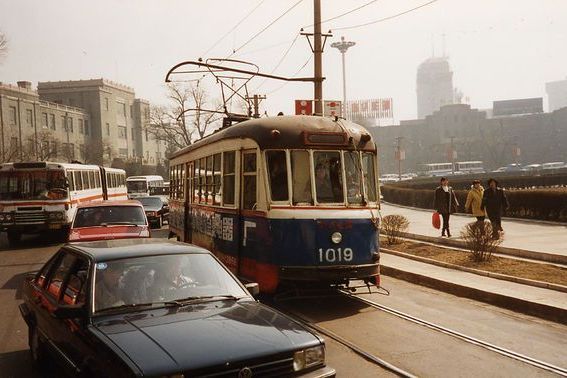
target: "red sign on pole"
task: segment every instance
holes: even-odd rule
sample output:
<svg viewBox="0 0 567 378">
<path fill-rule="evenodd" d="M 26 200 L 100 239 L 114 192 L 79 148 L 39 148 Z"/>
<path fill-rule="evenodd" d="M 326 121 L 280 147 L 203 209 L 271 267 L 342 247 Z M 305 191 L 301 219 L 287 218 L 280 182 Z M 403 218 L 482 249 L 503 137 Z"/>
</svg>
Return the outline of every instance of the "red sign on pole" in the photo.
<svg viewBox="0 0 567 378">
<path fill-rule="evenodd" d="M 295 114 L 298 115 L 312 115 L 313 113 L 313 101 L 311 100 L 295 100 Z"/>
</svg>

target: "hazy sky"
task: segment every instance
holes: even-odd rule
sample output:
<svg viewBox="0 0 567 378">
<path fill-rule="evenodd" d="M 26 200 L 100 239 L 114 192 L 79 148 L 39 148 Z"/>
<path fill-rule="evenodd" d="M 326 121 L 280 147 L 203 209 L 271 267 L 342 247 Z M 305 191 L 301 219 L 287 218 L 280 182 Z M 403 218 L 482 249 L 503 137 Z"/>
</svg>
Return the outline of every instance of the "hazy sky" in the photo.
<svg viewBox="0 0 567 378">
<path fill-rule="evenodd" d="M 443 42 L 454 74 L 454 84 L 468 97 L 473 108 L 489 108 L 494 100 L 545 96 L 545 82 L 567 78 L 567 0 L 440 0 L 409 14 L 369 26 L 348 30 L 337 30 L 327 44 L 323 58 L 324 98 L 342 99 L 342 83 L 340 53 L 328 45 L 342 36 L 357 43 L 347 54 L 347 90 L 349 99 L 393 97 L 396 120 L 416 118 L 415 76 L 418 64 L 432 55 L 433 44 L 437 55 L 441 55 Z M 9 52 L 0 62 L 0 81 L 7 83 L 28 79 L 36 86 L 38 81 L 74 80 L 103 77 L 134 87 L 137 96 L 155 103 L 165 103 L 164 76 L 169 68 L 182 60 L 195 60 L 199 57 L 224 57 L 244 43 L 297 2 L 297 0 L 152 0 L 105 0 L 87 1 L 65 0 L 0 0 L 0 30 L 9 38 Z M 262 72 L 270 73 L 291 44 L 301 27 L 312 24 L 313 0 L 304 0 L 275 24 L 238 51 L 234 57 L 256 63 Z M 429 0 L 381 0 L 351 14 L 323 24 L 324 31 L 368 22 L 392 15 L 422 4 Z M 257 92 L 269 96 L 263 107 L 272 115 L 281 110 L 291 114 L 295 98 L 313 98 L 312 84 L 286 84 L 268 81 Z M 273 74 L 293 76 L 312 53 L 304 36 L 296 40 L 284 61 Z M 322 0 L 322 16 L 325 20 L 369 2 L 369 0 Z M 203 54 L 259 4 L 258 8 L 240 25 L 207 54 Z M 311 76 L 313 71 L 312 60 L 298 76 Z M 210 87 L 211 96 L 221 96 L 216 87 Z"/>
</svg>

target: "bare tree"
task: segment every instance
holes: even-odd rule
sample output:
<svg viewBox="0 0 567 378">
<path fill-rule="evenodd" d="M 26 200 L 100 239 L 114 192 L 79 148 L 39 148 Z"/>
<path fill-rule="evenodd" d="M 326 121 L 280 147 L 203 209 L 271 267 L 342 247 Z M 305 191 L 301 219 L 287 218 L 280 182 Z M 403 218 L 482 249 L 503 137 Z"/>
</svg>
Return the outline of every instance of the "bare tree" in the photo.
<svg viewBox="0 0 567 378">
<path fill-rule="evenodd" d="M 50 130 L 41 130 L 37 134 L 32 134 L 27 138 L 27 142 L 24 148 L 24 155 L 27 160 L 31 160 L 46 161 L 57 157 L 56 147 L 57 141 Z"/>
<path fill-rule="evenodd" d="M 502 241 L 501 239 L 493 239 L 493 231 L 490 222 L 486 221 L 481 222 L 473 222 L 466 225 L 461 232 L 461 236 L 467 248 L 471 253 L 471 259 L 477 262 L 481 262 L 490 260 L 491 255 Z"/>
<path fill-rule="evenodd" d="M 171 102 L 171 106 L 153 106 L 150 110 L 150 124 L 146 129 L 154 138 L 165 141 L 169 145 L 175 147 L 175 149 L 182 148 L 192 143 L 194 132 L 201 138 L 207 134 L 219 120 L 222 117 L 217 113 L 206 112 L 206 109 L 221 109 L 217 104 L 211 104 L 206 91 L 202 86 L 190 84 L 172 83 L 167 84 L 167 97 Z"/>
<path fill-rule="evenodd" d="M 381 228 L 382 233 L 386 235 L 388 245 L 397 244 L 401 242 L 401 238 L 404 232 L 408 229 L 409 225 L 409 221 L 404 215 L 393 214 L 382 217 Z"/>
</svg>

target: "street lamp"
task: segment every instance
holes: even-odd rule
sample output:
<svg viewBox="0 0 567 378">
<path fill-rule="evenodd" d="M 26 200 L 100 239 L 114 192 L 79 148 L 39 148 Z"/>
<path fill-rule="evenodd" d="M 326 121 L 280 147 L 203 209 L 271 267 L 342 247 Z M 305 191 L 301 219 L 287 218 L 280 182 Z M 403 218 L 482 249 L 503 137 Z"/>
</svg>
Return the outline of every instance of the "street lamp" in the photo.
<svg viewBox="0 0 567 378">
<path fill-rule="evenodd" d="M 345 62 L 345 54 L 349 48 L 355 45 L 355 42 L 346 42 L 344 36 L 341 37 L 341 42 L 335 42 L 331 44 L 331 47 L 336 48 L 341 52 L 342 56 L 342 63 L 343 85 L 343 109 L 344 111 L 342 116 L 346 118 L 346 85 Z"/>
</svg>

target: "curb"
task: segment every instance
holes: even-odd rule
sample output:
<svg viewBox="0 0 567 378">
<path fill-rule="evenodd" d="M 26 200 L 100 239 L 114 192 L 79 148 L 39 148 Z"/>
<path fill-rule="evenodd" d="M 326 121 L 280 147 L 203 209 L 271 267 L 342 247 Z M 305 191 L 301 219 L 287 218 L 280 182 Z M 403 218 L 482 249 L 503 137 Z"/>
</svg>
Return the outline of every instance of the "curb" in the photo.
<svg viewBox="0 0 567 378">
<path fill-rule="evenodd" d="M 454 295 L 471 299 L 487 303 L 529 315 L 563 324 L 567 324 L 567 309 L 559 308 L 543 304 L 536 303 L 504 295 L 464 286 L 415 273 L 408 272 L 392 267 L 381 264 L 381 273 L 385 275 L 437 290 L 443 291 Z"/>
<path fill-rule="evenodd" d="M 559 264 L 567 265 L 567 255 L 560 255 L 543 252 L 537 252 L 513 248 L 497 246 L 495 252 L 496 253 L 541 261 Z M 443 239 L 436 237 L 422 235 L 404 232 L 400 232 L 400 236 L 416 240 L 460 248 L 466 248 L 465 242 L 455 239 Z"/>
<path fill-rule="evenodd" d="M 432 259 L 418 256 L 381 247 L 380 251 L 385 253 L 394 255 L 405 258 L 442 267 L 452 269 L 458 270 L 483 276 L 531 286 L 553 290 L 567 293 L 567 286 L 551 283 L 507 275 L 499 273 L 490 272 L 472 268 L 464 267 L 450 263 L 442 262 Z"/>
</svg>

